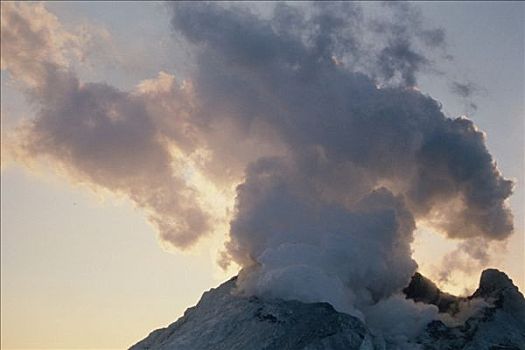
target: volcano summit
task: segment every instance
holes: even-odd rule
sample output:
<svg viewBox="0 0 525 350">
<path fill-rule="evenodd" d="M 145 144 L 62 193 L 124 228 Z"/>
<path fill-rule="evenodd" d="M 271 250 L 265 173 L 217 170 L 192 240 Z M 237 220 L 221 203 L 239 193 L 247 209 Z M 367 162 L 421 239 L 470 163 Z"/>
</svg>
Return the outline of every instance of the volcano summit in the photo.
<svg viewBox="0 0 525 350">
<path fill-rule="evenodd" d="M 362 319 L 337 311 L 329 303 L 306 303 L 293 300 L 271 299 L 238 295 L 236 291 L 236 277 L 205 293 L 197 305 L 186 310 L 184 316 L 166 328 L 154 331 L 146 338 L 130 348 L 130 350 L 322 350 L 382 350 L 405 349 L 440 350 L 502 350 L 506 349 L 525 350 L 525 299 L 505 273 L 489 268 L 482 273 L 478 289 L 470 297 L 460 298 L 441 292 L 432 282 L 417 273 L 404 291 L 404 298 L 426 305 L 434 305 L 441 311 L 418 332 L 410 336 L 392 336 L 370 327 L 366 318 Z M 405 322 L 401 319 L 396 322 Z"/>
</svg>

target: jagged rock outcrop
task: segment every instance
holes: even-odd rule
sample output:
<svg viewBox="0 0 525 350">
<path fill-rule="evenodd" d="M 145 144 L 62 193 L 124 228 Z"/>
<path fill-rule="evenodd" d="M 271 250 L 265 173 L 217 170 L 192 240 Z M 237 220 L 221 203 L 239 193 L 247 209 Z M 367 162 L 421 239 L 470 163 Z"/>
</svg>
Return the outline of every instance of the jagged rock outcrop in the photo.
<svg viewBox="0 0 525 350">
<path fill-rule="evenodd" d="M 419 302 L 436 305 L 440 312 L 449 312 L 453 313 L 457 311 L 458 303 L 463 299 L 444 292 L 443 292 L 430 280 L 419 273 L 417 271 L 412 278 L 410 284 L 403 291 L 407 298 Z"/>
<path fill-rule="evenodd" d="M 477 313 L 466 320 L 464 324 L 454 327 L 448 327 L 441 321 L 436 320 L 431 322 L 423 333 L 418 338 L 418 343 L 423 344 L 423 350 L 453 350 L 457 349 L 470 350 L 525 350 L 525 299 L 506 274 L 494 269 L 488 269 L 483 272 L 480 281 L 479 288 L 467 299 L 472 300 L 479 298 L 483 299 L 488 305 Z"/>
</svg>

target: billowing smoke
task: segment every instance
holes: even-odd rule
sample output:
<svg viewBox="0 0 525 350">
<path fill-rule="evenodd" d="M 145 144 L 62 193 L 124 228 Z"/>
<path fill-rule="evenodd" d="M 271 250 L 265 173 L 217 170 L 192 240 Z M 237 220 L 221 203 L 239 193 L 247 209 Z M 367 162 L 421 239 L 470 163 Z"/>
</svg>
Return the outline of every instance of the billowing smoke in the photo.
<svg viewBox="0 0 525 350">
<path fill-rule="evenodd" d="M 209 216 L 200 206 L 194 189 L 185 182 L 183 162 L 169 152 L 171 148 L 182 147 L 189 142 L 191 130 L 183 130 L 174 136 L 179 141 L 177 145 L 171 145 L 170 137 L 164 136 L 160 130 L 167 134 L 171 131 L 152 109 L 168 90 L 170 99 L 186 95 L 184 89 L 162 75 L 156 80 L 143 82 L 134 93 L 121 91 L 104 83 L 82 83 L 69 68 L 68 58 L 73 53 L 77 56 L 84 56 L 81 36 L 67 31 L 61 26 L 56 17 L 47 11 L 42 4 L 9 3 L 2 5 L 2 69 L 6 69 L 19 82 L 36 111 L 36 118 L 28 121 L 16 131 L 10 145 L 17 157 L 24 160 L 45 159 L 77 182 L 108 190 L 118 195 L 124 195 L 146 212 L 150 222 L 156 227 L 162 239 L 180 247 L 191 245 L 201 235 L 207 233 L 210 222 Z M 176 101 L 169 105 L 170 113 L 176 108 L 180 117 L 174 117 L 171 123 L 178 123 L 177 127 L 182 130 L 185 104 Z"/>
<path fill-rule="evenodd" d="M 229 238 L 220 263 L 226 265 L 232 261 L 243 267 L 239 280 L 239 292 L 311 301 L 328 301 L 336 308 L 362 318 L 392 342 L 400 345 L 437 314 L 437 308 L 413 303 L 398 295 L 418 267 L 410 252 L 416 223 L 423 222 L 452 238 L 484 241 L 504 240 L 513 232 L 512 215 L 505 202 L 512 192 L 512 182 L 502 177 L 485 145 L 484 134 L 466 117 L 451 119 L 443 114 L 440 103 L 416 89 L 418 72 L 434 70 L 432 56 L 446 55 L 444 31 L 425 28 L 417 11 L 405 3 L 392 4 L 372 15 L 357 3 L 277 4 L 271 13 L 259 13 L 245 5 L 183 2 L 170 4 L 174 34 L 183 38 L 193 56 L 191 78 L 179 85 L 171 75 L 162 72 L 157 79 L 141 82 L 133 92 L 123 92 L 105 84 L 84 84 L 54 55 L 34 56 L 40 73 L 27 89 L 28 97 L 38 106 L 35 118 L 18 131 L 25 138 L 16 149 L 27 158 L 50 158 L 76 180 L 128 196 L 137 206 L 145 209 L 163 239 L 180 247 L 190 246 L 214 224 L 195 187 L 191 185 L 192 174 L 197 173 L 218 187 L 239 182 Z M 23 75 L 11 56 L 4 56 L 4 40 L 2 36 L 2 63 L 14 75 Z M 2 23 L 2 32 L 24 39 L 18 30 L 12 34 Z M 470 255 L 485 258 L 482 246 Z"/>
<path fill-rule="evenodd" d="M 322 4 L 307 8 L 279 5 L 271 16 L 262 18 L 244 8 L 201 4 L 175 4 L 173 22 L 174 29 L 194 45 L 196 65 L 193 84 L 201 106 L 196 114 L 206 122 L 223 118 L 248 130 L 254 123 L 267 124 L 286 146 L 285 155 L 258 158 L 246 168 L 244 181 L 237 189 L 236 207 L 223 264 L 230 259 L 244 267 L 239 283 L 240 292 L 311 301 L 328 301 L 338 309 L 362 317 L 397 345 L 408 339 L 438 311 L 434 308 L 415 305 L 397 295 L 417 268 L 410 249 L 416 221 L 424 221 L 452 238 L 502 240 L 512 233 L 512 216 L 505 202 L 512 191 L 512 183 L 502 177 L 485 145 L 484 134 L 467 118 L 450 119 L 443 114 L 439 103 L 415 89 L 417 71 L 431 69 L 426 47 L 444 42 L 443 32 L 436 30 L 425 30 L 405 3 L 394 7 L 394 19 L 374 18 L 371 22 L 355 4 Z M 373 48 L 360 38 L 361 29 L 370 27 L 375 39 Z M 396 21 L 399 12 L 409 17 L 405 22 Z M 387 320 L 389 315 L 399 321 Z"/>
<path fill-rule="evenodd" d="M 387 46 L 374 55 L 374 51 L 366 51 L 369 61 L 377 60 L 379 67 L 384 67 L 385 55 L 401 69 L 402 84 L 381 88 L 367 75 L 352 70 L 344 64 L 346 51 L 362 45 L 351 29 L 362 21 L 360 12 L 350 4 L 319 6 L 308 16 L 298 9 L 278 6 L 273 19 L 263 20 L 243 9 L 229 9 L 209 4 L 178 5 L 174 12 L 174 27 L 196 46 L 197 69 L 194 84 L 202 108 L 197 114 L 207 122 L 219 118 L 227 118 L 247 129 L 255 122 L 268 124 L 287 146 L 287 153 L 299 170 L 299 178 L 309 182 L 310 190 L 319 189 L 325 199 L 349 205 L 378 186 L 384 185 L 394 192 L 402 194 L 414 215 L 432 222 L 451 237 L 466 238 L 480 235 L 493 239 L 505 239 L 512 231 L 512 216 L 503 201 L 512 193 L 512 183 L 501 176 L 485 146 L 483 133 L 467 118 L 450 119 L 443 115 L 439 103 L 413 89 L 414 81 L 411 77 L 417 72 L 418 65 L 411 64 L 412 57 L 424 55 L 410 49 L 410 40 L 418 41 L 419 36 L 407 34 L 408 29 L 398 30 L 406 46 L 405 50 L 396 50 L 391 46 L 394 39 L 387 39 Z M 389 79 L 397 74 L 388 74 L 385 78 Z"/>
<path fill-rule="evenodd" d="M 373 191 L 348 208 L 335 202 L 322 199 L 319 194 L 310 192 L 307 184 L 300 183 L 301 175 L 293 173 L 298 169 L 284 169 L 279 160 L 264 159 L 249 167 L 246 182 L 238 188 L 237 214 L 231 228 L 232 241 L 229 246 L 229 254 L 244 266 L 249 266 L 255 262 L 261 265 L 246 275 L 246 288 L 253 288 L 252 292 L 266 291 L 292 297 L 286 293 L 300 293 L 300 298 L 307 301 L 322 300 L 328 301 L 340 309 L 350 312 L 357 294 L 360 299 L 365 298 L 369 301 L 376 301 L 395 292 L 405 285 L 417 266 L 410 256 L 410 244 L 414 227 L 413 217 L 406 209 L 401 198 L 382 188 Z M 399 272 L 392 275 L 391 270 Z"/>
</svg>

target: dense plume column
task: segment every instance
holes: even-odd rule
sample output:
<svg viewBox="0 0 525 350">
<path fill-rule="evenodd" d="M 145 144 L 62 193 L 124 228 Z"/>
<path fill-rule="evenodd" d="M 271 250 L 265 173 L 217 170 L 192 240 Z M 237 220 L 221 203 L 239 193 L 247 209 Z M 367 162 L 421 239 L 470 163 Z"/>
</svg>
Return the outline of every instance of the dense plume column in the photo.
<svg viewBox="0 0 525 350">
<path fill-rule="evenodd" d="M 277 4 L 272 13 L 262 14 L 245 4 L 192 3 L 168 3 L 175 35 L 181 37 L 194 60 L 186 81 L 178 83 L 172 75 L 161 72 L 157 78 L 140 82 L 133 91 L 122 91 L 107 84 L 80 82 L 70 62 L 83 55 L 80 35 L 66 31 L 44 5 L 8 4 L 2 14 L 2 63 L 35 106 L 35 116 L 14 131 L 12 147 L 21 160 L 49 160 L 75 182 L 125 196 L 145 212 L 164 242 L 187 249 L 212 230 L 215 220 L 196 184 L 195 177 L 218 189 L 241 183 L 224 262 L 232 259 L 246 268 L 261 262 L 265 251 L 282 243 L 321 245 L 333 234 L 350 237 L 349 250 L 355 245 L 378 251 L 380 261 L 403 260 L 402 276 L 414 269 L 409 247 L 415 222 L 424 222 L 451 238 L 491 241 L 506 239 L 512 232 L 512 214 L 505 202 L 512 192 L 512 183 L 501 175 L 486 147 L 483 133 L 467 118 L 451 119 L 443 114 L 440 103 L 416 89 L 418 73 L 432 68 L 432 57 L 444 54 L 445 40 L 443 30 L 424 27 L 417 12 L 407 3 L 386 4 L 380 15 L 371 16 L 360 3 L 300 4 Z M 380 297 L 388 287 L 367 286 L 372 298 Z M 269 209 L 264 200 L 290 214 L 286 220 Z M 361 208 L 372 199 L 381 204 L 367 211 Z M 347 278 L 341 276 L 343 285 L 357 285 Z M 366 235 L 364 227 L 381 233 Z M 383 272 L 373 268 L 370 277 Z M 281 202 L 270 200 L 273 193 Z"/>
<path fill-rule="evenodd" d="M 482 237 L 488 240 L 503 240 L 512 233 L 512 215 L 505 201 L 512 193 L 512 182 L 502 177 L 485 145 L 484 134 L 467 118 L 450 119 L 443 114 L 440 103 L 414 89 L 417 73 L 430 65 L 433 47 L 443 47 L 445 38 L 442 30 L 423 28 L 417 13 L 407 4 L 391 5 L 392 16 L 368 18 L 357 4 L 306 7 L 280 4 L 271 16 L 261 17 L 243 5 L 196 4 L 173 4 L 173 28 L 195 48 L 197 67 L 194 73 L 196 93 L 200 100 L 198 116 L 204 120 L 227 119 L 245 130 L 255 123 L 268 125 L 287 148 L 287 153 L 298 177 L 295 181 L 305 184 L 305 191 L 316 193 L 319 200 L 332 202 L 349 209 L 373 189 L 383 186 L 404 199 L 405 204 L 415 218 L 454 238 Z M 377 45 L 371 47 L 359 37 L 359 28 L 368 28 Z M 363 56 L 374 64 L 356 65 Z"/>
</svg>

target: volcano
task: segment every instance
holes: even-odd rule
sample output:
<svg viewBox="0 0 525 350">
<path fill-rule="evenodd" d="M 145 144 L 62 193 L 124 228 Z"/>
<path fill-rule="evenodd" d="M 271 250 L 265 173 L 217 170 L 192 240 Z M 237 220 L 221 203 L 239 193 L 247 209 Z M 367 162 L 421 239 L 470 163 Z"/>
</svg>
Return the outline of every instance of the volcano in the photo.
<svg viewBox="0 0 525 350">
<path fill-rule="evenodd" d="M 488 269 L 482 272 L 478 289 L 469 297 L 457 297 L 443 292 L 431 281 L 418 273 L 413 276 L 411 282 L 403 291 L 404 297 L 419 303 L 435 305 L 439 310 L 438 317 L 427 324 L 422 332 L 405 341 L 404 345 L 383 336 L 367 326 L 367 320 L 336 311 L 329 303 L 306 303 L 294 300 L 274 299 L 239 295 L 236 290 L 237 276 L 216 288 L 204 293 L 197 305 L 187 309 L 182 317 L 168 327 L 156 330 L 143 340 L 132 346 L 130 350 L 278 350 L 380 350 L 401 349 L 448 350 L 458 349 L 481 350 L 525 349 L 525 298 L 505 273 L 494 269 Z"/>
</svg>

